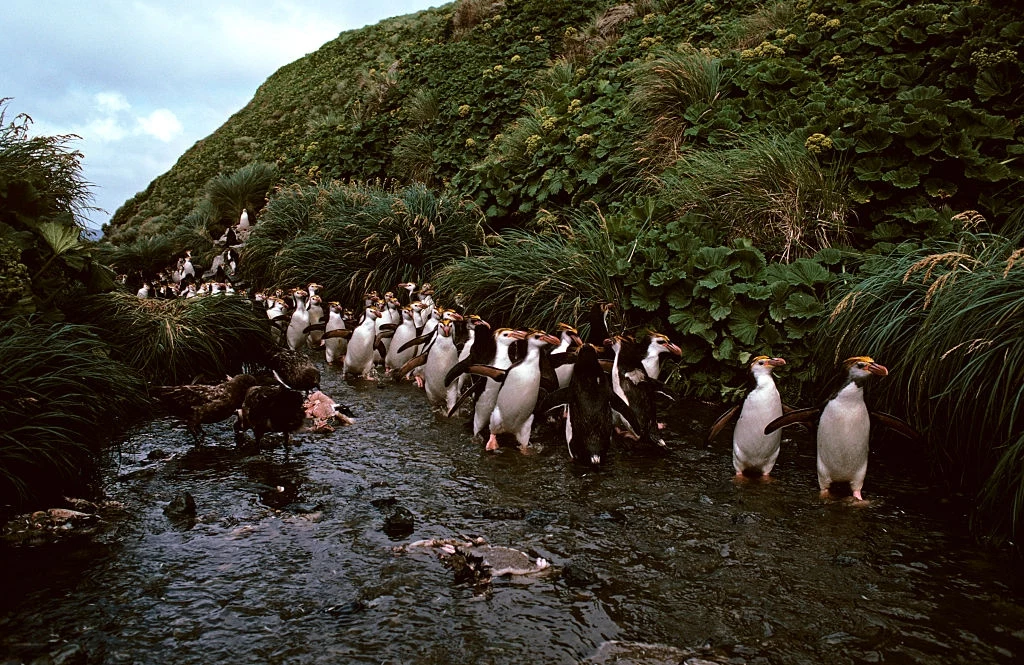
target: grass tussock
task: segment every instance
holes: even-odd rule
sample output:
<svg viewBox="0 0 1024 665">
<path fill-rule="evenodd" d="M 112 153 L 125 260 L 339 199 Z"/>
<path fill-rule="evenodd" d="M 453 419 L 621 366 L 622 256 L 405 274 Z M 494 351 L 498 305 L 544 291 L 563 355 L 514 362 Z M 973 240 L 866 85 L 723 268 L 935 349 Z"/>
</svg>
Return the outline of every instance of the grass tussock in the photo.
<svg viewBox="0 0 1024 665">
<path fill-rule="evenodd" d="M 479 314 L 494 325 L 516 325 L 550 329 L 559 321 L 573 325 L 584 323 L 592 302 L 622 302 L 623 286 L 616 276 L 615 264 L 619 250 L 611 239 L 602 219 L 579 214 L 566 225 L 554 227 L 539 235 L 513 229 L 502 234 L 495 243 L 476 255 L 455 261 L 435 275 L 433 283 L 437 291 L 449 294 L 469 311 Z"/>
<path fill-rule="evenodd" d="M 835 304 L 827 330 L 839 340 L 836 358 L 868 353 L 893 369 L 889 377 L 879 385 L 884 403 L 896 405 L 929 439 L 929 457 L 937 470 L 956 487 L 977 493 L 980 498 L 979 520 L 990 530 L 1019 539 L 1024 527 L 1024 322 L 1024 264 L 1020 263 L 1022 235 L 994 236 L 965 231 L 958 241 L 933 242 L 916 252 L 868 261 L 861 273 L 865 276 Z"/>
<path fill-rule="evenodd" d="M 0 446 L 0 503 L 19 504 L 28 500 L 48 500 L 66 493 L 80 491 L 88 479 L 91 455 L 115 429 L 133 422 L 145 397 L 144 383 L 139 373 L 109 357 L 106 345 L 88 327 L 70 324 L 46 324 L 18 318 L 0 322 Z"/>
<path fill-rule="evenodd" d="M 705 151 L 689 153 L 663 174 L 661 197 L 680 215 L 715 229 L 725 242 L 742 237 L 749 238 L 767 255 L 784 262 L 801 257 L 812 256 L 821 249 L 844 243 L 848 235 L 847 218 L 850 213 L 850 203 L 846 195 L 846 181 L 841 168 L 824 166 L 795 137 L 767 136 L 743 138 L 741 146 L 721 151 Z"/>
<path fill-rule="evenodd" d="M 481 215 L 470 203 L 433 191 L 421 183 L 398 187 L 381 183 L 365 184 L 330 183 L 288 189 L 273 197 L 259 225 L 254 230 L 242 254 L 243 275 L 259 288 L 287 288 L 312 281 L 322 284 L 328 299 L 356 303 L 368 289 L 392 290 L 400 281 L 426 281 L 451 260 L 471 255 L 482 243 Z"/>
<path fill-rule="evenodd" d="M 221 174 L 210 179 L 205 186 L 205 194 L 216 210 L 219 217 L 219 225 L 208 229 L 210 233 L 219 236 L 228 225 L 236 223 L 243 209 L 249 210 L 250 219 L 255 219 L 255 215 L 263 206 L 266 195 L 277 181 L 278 173 L 276 165 L 264 162 L 252 162 L 230 173 Z"/>
<path fill-rule="evenodd" d="M 642 149 L 658 163 L 678 157 L 681 147 L 686 139 L 686 130 L 701 121 L 704 116 L 713 112 L 716 103 L 725 93 L 728 75 L 719 58 L 692 49 L 683 51 L 666 51 L 654 60 L 645 63 L 638 69 L 636 86 L 631 99 L 632 108 L 639 116 L 645 118 L 650 128 Z"/>
<path fill-rule="evenodd" d="M 72 314 L 76 318 L 95 323 L 117 359 L 139 372 L 151 383 L 173 385 L 197 382 L 216 382 L 241 371 L 244 363 L 260 356 L 261 352 L 273 344 L 265 314 L 254 310 L 249 300 L 238 296 L 222 295 L 173 300 L 141 299 L 130 293 L 112 292 L 83 299 Z"/>
</svg>

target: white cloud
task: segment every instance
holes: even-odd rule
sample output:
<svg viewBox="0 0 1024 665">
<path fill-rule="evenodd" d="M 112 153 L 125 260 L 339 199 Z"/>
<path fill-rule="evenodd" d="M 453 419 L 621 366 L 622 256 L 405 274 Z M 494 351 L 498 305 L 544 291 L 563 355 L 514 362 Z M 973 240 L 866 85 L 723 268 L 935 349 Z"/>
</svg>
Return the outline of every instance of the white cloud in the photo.
<svg viewBox="0 0 1024 665">
<path fill-rule="evenodd" d="M 152 136 L 165 143 L 169 142 L 179 135 L 183 133 L 184 129 L 182 124 L 173 112 L 167 109 L 158 109 L 146 116 L 137 118 L 138 127 L 142 133 Z"/>
<path fill-rule="evenodd" d="M 94 95 L 95 102 L 97 107 L 100 111 L 112 113 L 129 110 L 131 107 L 124 95 L 119 92 L 102 92 Z"/>
<path fill-rule="evenodd" d="M 122 140 L 128 135 L 128 131 L 122 126 L 116 117 L 108 116 L 109 117 L 95 118 L 82 127 L 73 127 L 72 133 L 77 134 L 87 140 L 96 140 L 102 142 L 113 142 Z"/>
</svg>

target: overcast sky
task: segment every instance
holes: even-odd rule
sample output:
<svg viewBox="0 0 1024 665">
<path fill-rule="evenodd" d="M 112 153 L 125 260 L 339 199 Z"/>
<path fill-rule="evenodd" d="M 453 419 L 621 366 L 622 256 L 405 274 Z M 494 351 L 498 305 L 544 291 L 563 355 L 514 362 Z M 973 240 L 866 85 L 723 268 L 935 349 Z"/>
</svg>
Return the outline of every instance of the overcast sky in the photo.
<svg viewBox="0 0 1024 665">
<path fill-rule="evenodd" d="M 21 112 L 33 117 L 32 135 L 76 134 L 82 137 L 70 146 L 84 153 L 84 175 L 94 186 L 95 205 L 105 210 L 90 214 L 89 226 L 98 228 L 128 199 L 170 168 L 190 146 L 216 129 L 251 99 L 259 85 L 280 67 L 316 50 L 341 32 L 442 4 L 447 0 L 215 0 L 206 2 L 161 0 L 4 0 L 0 13 L 0 98 L 9 97 L 6 122 Z"/>
</svg>

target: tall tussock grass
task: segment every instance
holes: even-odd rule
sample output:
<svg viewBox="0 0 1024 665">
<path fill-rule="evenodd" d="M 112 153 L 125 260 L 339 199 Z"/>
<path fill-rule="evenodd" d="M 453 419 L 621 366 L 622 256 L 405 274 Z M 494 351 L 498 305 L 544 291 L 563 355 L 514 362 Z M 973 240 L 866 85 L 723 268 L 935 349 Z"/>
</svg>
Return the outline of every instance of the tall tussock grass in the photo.
<svg viewBox="0 0 1024 665">
<path fill-rule="evenodd" d="M 851 207 L 846 195 L 846 181 L 842 167 L 822 165 L 805 147 L 802 139 L 792 136 L 767 135 L 743 138 L 737 147 L 719 151 L 710 150 L 688 153 L 661 176 L 663 187 L 660 196 L 679 213 L 715 229 L 725 242 L 741 237 L 749 238 L 767 255 L 784 262 L 804 256 L 811 256 L 821 249 L 846 242 L 848 234 L 847 220 Z"/>
<path fill-rule="evenodd" d="M 612 240 L 602 219 L 579 213 L 567 225 L 554 227 L 540 234 L 511 230 L 502 233 L 496 242 L 475 255 L 454 261 L 434 276 L 433 284 L 438 291 L 451 296 L 469 311 L 479 314 L 494 325 L 530 326 L 550 329 L 556 323 L 583 324 L 593 302 L 622 302 L 623 286 L 616 276 L 616 263 L 620 250 Z"/>
<path fill-rule="evenodd" d="M 1024 530 L 1024 251 L 1020 215 L 1010 235 L 988 235 L 966 230 L 954 241 L 934 241 L 914 252 L 870 260 L 862 269 L 863 277 L 837 303 L 825 330 L 838 339 L 837 358 L 868 353 L 892 368 L 890 378 L 878 385 L 884 401 L 902 411 L 928 437 L 930 462 L 954 487 L 978 494 L 977 524 L 989 532 L 1019 538 Z"/>
<path fill-rule="evenodd" d="M 347 184 L 334 182 L 282 191 L 273 197 L 242 254 L 243 275 L 260 288 L 286 288 L 317 281 L 330 299 L 350 303 L 358 302 L 367 290 L 391 289 L 403 281 L 426 281 L 451 260 L 471 255 L 483 243 L 482 217 L 471 203 L 432 190 L 420 184 L 397 187 L 381 183 Z"/>
<path fill-rule="evenodd" d="M 20 318 L 0 322 L 0 439 L 0 502 L 17 506 L 29 500 L 51 500 L 69 492 L 80 492 L 88 481 L 91 456 L 112 432 L 133 422 L 145 397 L 144 383 L 140 374 L 109 356 L 107 347 L 89 327 L 65 323 L 52 325 Z"/>
<path fill-rule="evenodd" d="M 112 355 L 141 374 L 149 383 L 160 384 L 215 383 L 241 371 L 244 363 L 262 357 L 262 353 L 273 344 L 266 314 L 254 310 L 249 300 L 234 295 L 219 295 L 176 300 L 142 299 L 124 291 L 85 297 L 69 315 L 97 325 L 99 333 L 110 346 Z"/>
</svg>

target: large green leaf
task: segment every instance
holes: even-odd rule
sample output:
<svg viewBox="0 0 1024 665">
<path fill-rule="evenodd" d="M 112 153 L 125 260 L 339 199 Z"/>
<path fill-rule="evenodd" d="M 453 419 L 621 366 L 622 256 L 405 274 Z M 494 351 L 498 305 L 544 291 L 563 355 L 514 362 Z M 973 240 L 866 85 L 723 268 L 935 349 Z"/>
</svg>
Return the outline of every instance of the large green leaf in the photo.
<svg viewBox="0 0 1024 665">
<path fill-rule="evenodd" d="M 747 347 L 752 346 L 756 341 L 760 327 L 758 323 L 763 310 L 755 305 L 748 305 L 738 301 L 733 306 L 728 322 L 728 330 L 739 342 Z"/>
</svg>

